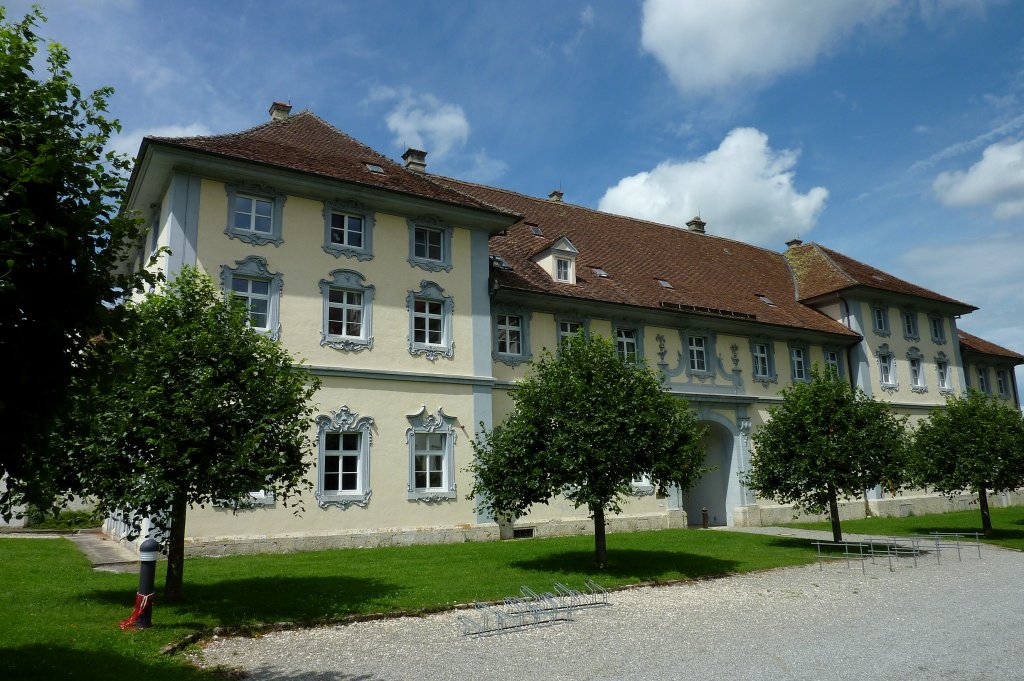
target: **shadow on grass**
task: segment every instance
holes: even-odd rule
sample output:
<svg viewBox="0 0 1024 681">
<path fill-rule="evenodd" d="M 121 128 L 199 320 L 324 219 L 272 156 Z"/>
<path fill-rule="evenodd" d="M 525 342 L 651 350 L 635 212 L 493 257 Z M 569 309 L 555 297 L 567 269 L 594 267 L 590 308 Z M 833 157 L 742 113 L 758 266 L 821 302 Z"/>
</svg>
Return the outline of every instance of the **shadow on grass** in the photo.
<svg viewBox="0 0 1024 681">
<path fill-rule="evenodd" d="M 620 549 L 608 549 L 608 566 L 599 569 L 594 563 L 594 552 L 590 550 L 569 551 L 554 553 L 538 558 L 512 562 L 511 566 L 526 570 L 569 575 L 586 575 L 601 583 L 600 576 L 609 576 L 622 580 L 648 581 L 666 579 L 697 578 L 734 572 L 739 566 L 740 562 L 675 551 Z"/>
<path fill-rule="evenodd" d="M 213 583 L 190 583 L 186 580 L 184 587 L 185 602 L 169 605 L 161 603 L 162 584 L 158 584 L 157 607 L 169 608 L 179 617 L 165 622 L 170 627 L 204 628 L 211 619 L 217 624 L 224 626 L 283 621 L 308 622 L 340 617 L 366 611 L 366 604 L 397 593 L 401 587 L 381 580 L 340 576 L 306 577 L 280 577 L 226 579 Z M 131 607 L 130 596 L 121 591 L 99 590 L 82 596 L 126 606 L 128 613 Z M 181 617 L 190 615 L 208 622 L 182 622 Z"/>
<path fill-rule="evenodd" d="M 111 679 L 144 679 L 148 681 L 211 681 L 225 677 L 202 672 L 192 667 L 183 660 L 167 658 L 155 662 L 142 656 L 128 657 L 113 649 L 102 651 L 82 650 L 60 646 L 30 645 L 14 648 L 0 647 L 0 677 L 6 681 L 37 681 L 41 679 L 68 679 L 105 681 Z"/>
</svg>

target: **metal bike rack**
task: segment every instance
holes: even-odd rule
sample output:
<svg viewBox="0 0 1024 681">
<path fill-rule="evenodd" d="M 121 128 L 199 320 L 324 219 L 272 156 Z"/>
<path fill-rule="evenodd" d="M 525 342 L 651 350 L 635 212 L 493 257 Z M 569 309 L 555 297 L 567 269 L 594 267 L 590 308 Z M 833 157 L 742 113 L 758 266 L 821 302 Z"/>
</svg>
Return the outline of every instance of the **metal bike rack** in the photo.
<svg viewBox="0 0 1024 681">
<path fill-rule="evenodd" d="M 499 634 L 520 629 L 551 625 L 556 623 L 573 621 L 575 610 L 579 608 L 610 605 L 607 590 L 589 578 L 585 583 L 583 590 L 572 589 L 559 582 L 554 583 L 554 592 L 537 593 L 526 585 L 521 587 L 519 596 L 510 596 L 497 603 L 473 603 L 473 614 L 461 615 L 456 617 L 464 636 L 481 637 Z"/>
</svg>

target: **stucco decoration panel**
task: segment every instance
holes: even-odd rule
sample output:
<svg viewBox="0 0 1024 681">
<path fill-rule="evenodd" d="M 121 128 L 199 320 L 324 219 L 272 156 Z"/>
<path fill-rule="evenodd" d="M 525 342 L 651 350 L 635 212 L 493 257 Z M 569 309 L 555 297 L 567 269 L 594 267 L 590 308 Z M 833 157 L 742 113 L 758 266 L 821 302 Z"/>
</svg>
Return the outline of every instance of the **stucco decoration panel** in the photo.
<svg viewBox="0 0 1024 681">
<path fill-rule="evenodd" d="M 318 504 L 322 508 L 334 506 L 344 510 L 352 506 L 367 507 L 373 492 L 369 487 L 370 449 L 373 438 L 372 430 L 375 426 L 374 419 L 368 416 L 360 416 L 346 405 L 342 405 L 338 410 L 326 415 L 320 415 L 315 420 L 318 430 L 317 488 L 314 495 Z M 323 477 L 325 453 L 324 445 L 326 433 L 360 433 L 359 489 L 353 492 L 324 492 L 323 487 Z"/>
</svg>

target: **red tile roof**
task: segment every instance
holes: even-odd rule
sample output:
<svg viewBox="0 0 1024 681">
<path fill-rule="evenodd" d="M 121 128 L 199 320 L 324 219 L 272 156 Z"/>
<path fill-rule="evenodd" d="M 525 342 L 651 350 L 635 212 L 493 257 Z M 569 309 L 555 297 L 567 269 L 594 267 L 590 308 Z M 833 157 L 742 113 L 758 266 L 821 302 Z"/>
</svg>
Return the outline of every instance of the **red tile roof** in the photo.
<svg viewBox="0 0 1024 681">
<path fill-rule="evenodd" d="M 147 137 L 148 142 L 201 152 L 234 159 L 240 159 L 354 183 L 428 198 L 456 205 L 492 211 L 496 209 L 457 191 L 426 179 L 423 175 L 411 171 L 337 129 L 311 112 L 304 111 L 280 120 L 273 120 L 241 132 L 222 135 L 172 138 L 162 137 Z M 380 166 L 384 173 L 373 172 L 367 167 L 368 163 Z"/>
<path fill-rule="evenodd" d="M 1019 364 L 1024 363 L 1024 355 L 977 337 L 958 328 L 958 339 L 962 350 L 1008 358 L 1014 360 L 1014 364 Z"/>
<path fill-rule="evenodd" d="M 671 308 L 744 318 L 756 318 L 757 322 L 857 337 L 847 327 L 796 301 L 792 275 L 782 254 L 740 242 L 598 211 L 560 201 L 540 199 L 509 191 L 431 175 L 432 180 L 525 217 L 501 235 L 490 237 L 491 253 L 502 258 L 512 269 L 494 271 L 496 282 L 503 287 L 593 301 L 600 301 L 659 309 Z M 577 285 L 556 282 L 531 258 L 564 235 L 580 250 L 576 265 Z M 539 225 L 546 237 L 534 236 L 530 224 Z M 610 275 L 600 278 L 590 270 L 598 266 Z M 666 289 L 656 280 L 665 278 L 674 288 Z M 766 296 L 773 304 L 765 303 L 759 296 Z"/>
<path fill-rule="evenodd" d="M 859 286 L 908 295 L 956 305 L 973 311 L 976 307 L 916 285 L 818 244 L 812 243 L 792 247 L 786 251 L 785 256 L 791 267 L 797 282 L 797 297 L 801 301 Z"/>
</svg>

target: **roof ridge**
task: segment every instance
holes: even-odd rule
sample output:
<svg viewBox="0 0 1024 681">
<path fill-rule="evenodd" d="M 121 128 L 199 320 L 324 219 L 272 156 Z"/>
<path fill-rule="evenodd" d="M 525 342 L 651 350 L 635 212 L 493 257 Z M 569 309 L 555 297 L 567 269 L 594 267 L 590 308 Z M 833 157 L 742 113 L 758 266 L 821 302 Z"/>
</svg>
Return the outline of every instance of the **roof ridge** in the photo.
<svg viewBox="0 0 1024 681">
<path fill-rule="evenodd" d="M 448 179 L 457 182 L 462 182 L 446 176 L 427 173 L 426 172 L 417 174 L 417 175 L 434 184 L 446 190 L 454 192 L 466 198 L 478 201 L 496 211 L 524 219 L 521 214 L 501 206 L 498 206 L 486 200 L 468 193 L 459 188 L 450 186 L 437 179 Z M 487 187 L 486 185 L 474 185 L 476 186 Z M 465 184 L 473 184 L 475 183 L 463 182 Z"/>
<path fill-rule="evenodd" d="M 315 118 L 319 118 L 312 112 L 308 110 L 304 110 L 285 119 L 272 119 L 258 124 L 240 131 L 225 133 L 206 135 L 176 136 L 146 136 L 151 139 L 160 140 L 200 140 L 219 139 L 238 138 L 264 128 L 277 124 L 282 124 L 290 121 L 304 114 L 312 115 Z"/>
<path fill-rule="evenodd" d="M 503 193 L 524 198 L 545 205 L 564 205 L 599 215 L 628 220 L 658 228 L 687 233 L 696 236 L 716 239 L 763 251 L 778 256 L 783 255 L 778 251 L 762 246 L 715 234 L 692 232 L 685 228 L 622 214 L 603 211 L 586 206 L 565 201 L 554 202 L 546 199 L 499 187 L 459 179 L 433 173 L 432 177 Z"/>
</svg>

